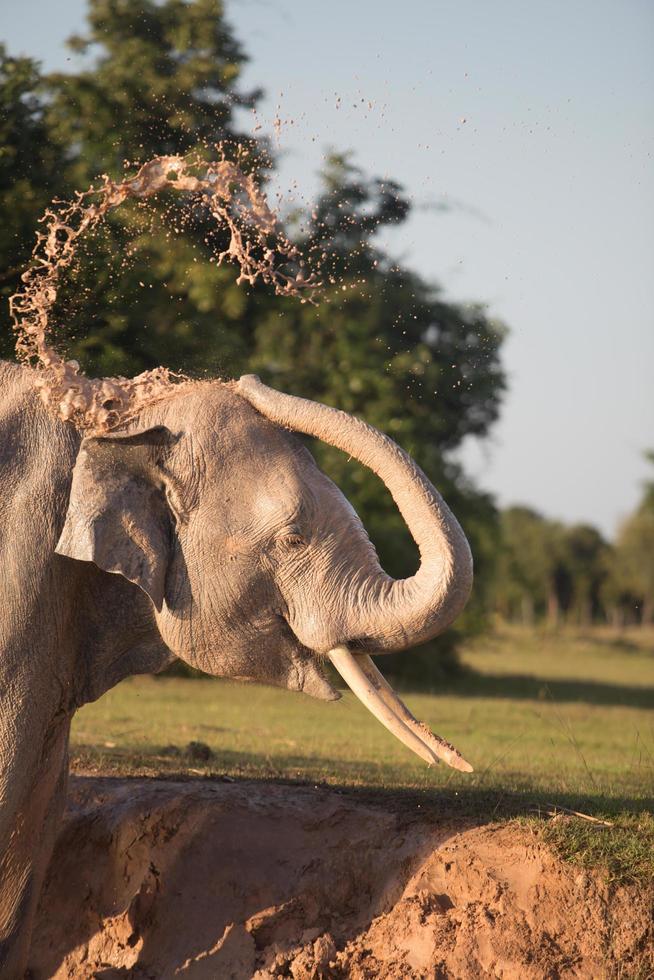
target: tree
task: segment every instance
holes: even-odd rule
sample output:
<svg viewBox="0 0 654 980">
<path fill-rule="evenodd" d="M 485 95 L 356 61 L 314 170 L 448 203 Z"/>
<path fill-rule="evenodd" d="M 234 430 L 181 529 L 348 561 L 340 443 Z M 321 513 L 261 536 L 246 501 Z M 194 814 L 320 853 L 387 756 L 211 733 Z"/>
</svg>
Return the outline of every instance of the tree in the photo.
<svg viewBox="0 0 654 980">
<path fill-rule="evenodd" d="M 16 291 L 20 283 L 20 275 L 28 263 L 34 242 L 38 220 L 52 197 L 60 191 L 63 166 L 63 153 L 50 141 L 44 117 L 45 106 L 38 92 L 40 81 L 37 67 L 31 59 L 10 57 L 4 46 L 0 44 L 0 207 L 3 217 L 0 228 L 0 356 L 9 356 L 14 347 L 7 305 L 8 297 Z"/>
<path fill-rule="evenodd" d="M 47 116 L 50 139 L 66 154 L 68 186 L 83 189 L 104 172 L 115 179 L 123 176 L 125 162 L 141 163 L 156 155 L 196 153 L 215 157 L 215 144 L 220 143 L 245 166 L 262 173 L 266 147 L 238 130 L 233 111 L 238 107 L 255 107 L 259 92 L 241 92 L 238 81 L 246 57 L 226 21 L 221 0 L 164 0 L 163 4 L 149 0 L 89 0 L 88 33 L 69 42 L 74 51 L 98 51 L 92 66 L 74 74 L 52 74 L 46 79 L 50 98 Z M 193 373 L 227 373 L 244 363 L 249 345 L 249 292 L 236 286 L 233 268 L 218 267 L 208 261 L 212 250 L 225 244 L 224 232 L 217 230 L 202 207 L 188 208 L 182 199 L 170 197 L 149 208 L 129 204 L 111 214 L 101 234 L 86 243 L 82 261 L 62 293 L 60 318 L 67 348 L 89 372 L 102 375 L 131 374 L 162 364 Z M 89 310 L 94 316 L 92 330 L 88 329 Z"/>
<path fill-rule="evenodd" d="M 614 601 L 622 610 L 623 617 L 636 613 L 643 624 L 654 623 L 654 481 L 647 481 L 644 486 L 642 498 L 635 510 L 623 523 L 617 535 L 615 561 L 612 568 L 611 585 L 611 594 Z M 645 457 L 654 464 L 654 452 L 647 452 Z"/>
<path fill-rule="evenodd" d="M 550 626 L 556 626 L 563 620 L 583 625 L 605 618 L 604 591 L 610 563 L 611 548 L 596 528 L 586 524 L 566 526 L 546 518 L 532 509 L 524 506 L 514 506 L 502 512 L 500 560 L 498 564 L 495 598 L 496 608 L 505 619 L 521 621 L 528 626 L 545 619 Z"/>
<path fill-rule="evenodd" d="M 212 149 L 214 144 L 227 139 L 256 151 L 256 142 L 235 128 L 234 108 L 254 108 L 260 96 L 260 91 L 241 92 L 237 84 L 247 58 L 226 20 L 222 0 L 141 0 L 136 4 L 128 0 L 89 0 L 87 35 L 68 40 L 71 50 L 84 53 L 92 48 L 99 53 L 91 67 L 74 74 L 52 74 L 47 78 L 52 97 L 50 117 L 51 132 L 70 155 L 70 172 L 76 187 L 82 187 L 104 172 L 121 178 L 125 161 L 144 161 L 154 155 L 184 153 L 199 147 Z"/>
<path fill-rule="evenodd" d="M 497 571 L 496 602 L 498 610 L 506 619 L 513 620 L 518 619 L 526 625 L 533 625 L 536 619 L 547 618 L 553 625 L 558 621 L 561 608 L 565 606 L 563 582 L 563 570 L 560 558 L 560 543 L 563 531 L 560 525 L 545 518 L 533 509 L 523 506 L 514 506 L 504 511 L 501 516 L 501 547 Z"/>
<path fill-rule="evenodd" d="M 604 619 L 604 611 L 602 597 L 604 582 L 608 575 L 610 548 L 598 530 L 589 524 L 577 524 L 564 530 L 560 540 L 560 564 L 562 571 L 561 577 L 567 586 L 564 605 L 569 617 L 574 617 L 578 625 L 590 625 L 593 621 Z"/>
</svg>

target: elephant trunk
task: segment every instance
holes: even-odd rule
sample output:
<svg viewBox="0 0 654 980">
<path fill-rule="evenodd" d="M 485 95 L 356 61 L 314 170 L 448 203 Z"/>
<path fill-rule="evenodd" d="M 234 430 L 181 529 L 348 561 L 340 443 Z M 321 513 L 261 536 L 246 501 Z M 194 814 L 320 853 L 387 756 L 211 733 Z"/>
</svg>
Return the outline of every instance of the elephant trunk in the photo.
<svg viewBox="0 0 654 980">
<path fill-rule="evenodd" d="M 379 574 L 363 583 L 361 601 L 352 605 L 347 637 L 342 638 L 370 650 L 381 651 L 401 650 L 434 637 L 448 627 L 464 607 L 472 585 L 472 558 L 466 538 L 458 522 L 437 491 L 411 457 L 388 437 L 364 422 L 336 409 L 308 400 L 281 393 L 267 387 L 253 374 L 240 378 L 236 390 L 262 414 L 281 426 L 315 437 L 345 452 L 376 473 L 390 491 L 419 549 L 420 565 L 415 576 L 396 581 L 379 569 Z"/>
</svg>

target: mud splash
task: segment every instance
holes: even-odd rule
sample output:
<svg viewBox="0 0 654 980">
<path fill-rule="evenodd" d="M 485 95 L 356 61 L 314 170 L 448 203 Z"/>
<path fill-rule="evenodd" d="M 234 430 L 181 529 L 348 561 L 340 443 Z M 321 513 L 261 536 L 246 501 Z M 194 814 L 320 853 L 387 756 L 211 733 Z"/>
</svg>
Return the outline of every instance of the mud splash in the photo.
<svg viewBox="0 0 654 980">
<path fill-rule="evenodd" d="M 271 286 L 278 295 L 298 297 L 301 301 L 311 300 L 320 284 L 314 274 L 307 274 L 305 263 L 296 246 L 286 237 L 253 176 L 246 174 L 237 163 L 227 160 L 218 146 L 218 160 L 211 162 L 177 156 L 158 156 L 142 166 L 135 176 L 118 183 L 104 175 L 101 186 L 77 193 L 73 202 L 56 202 L 43 216 L 44 231 L 38 232 L 30 268 L 22 275 L 23 288 L 10 298 L 10 310 L 17 336 L 16 349 L 20 358 L 38 368 L 36 384 L 45 403 L 64 421 L 71 421 L 80 429 L 93 432 L 108 431 L 135 416 L 144 405 L 166 394 L 171 386 L 186 379 L 162 367 L 130 379 L 120 378 L 90 379 L 82 374 L 76 361 L 63 359 L 52 346 L 50 321 L 62 275 L 75 263 L 81 239 L 99 227 L 108 213 L 130 198 L 142 202 L 165 189 L 188 193 L 205 205 L 219 226 L 228 230 L 230 238 L 227 248 L 212 257 L 219 264 L 231 258 L 241 270 L 237 281 L 253 284 L 259 280 Z"/>
<path fill-rule="evenodd" d="M 78 778 L 73 781 L 69 811 L 43 893 L 30 962 L 33 980 L 76 978 L 184 980 L 265 980 L 279 976 L 296 980 L 464 980 L 492 977 L 514 980 L 647 975 L 654 964 L 651 925 L 651 890 L 634 886 L 610 890 L 598 877 L 563 863 L 517 823 L 485 826 L 455 825 L 434 805 L 386 797 L 373 800 L 352 792 L 269 784 Z"/>
</svg>

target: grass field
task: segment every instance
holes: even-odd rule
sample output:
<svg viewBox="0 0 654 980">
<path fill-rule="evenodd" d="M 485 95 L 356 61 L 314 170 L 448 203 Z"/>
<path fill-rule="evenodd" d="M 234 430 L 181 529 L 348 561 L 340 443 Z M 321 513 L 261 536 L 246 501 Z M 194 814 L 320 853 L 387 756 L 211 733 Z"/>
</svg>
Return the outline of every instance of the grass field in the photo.
<svg viewBox="0 0 654 980">
<path fill-rule="evenodd" d="M 454 742 L 476 769 L 469 777 L 441 766 L 431 770 L 389 735 L 348 692 L 338 703 L 323 703 L 286 691 L 214 680 L 146 677 L 130 679 L 78 713 L 73 726 L 72 747 L 74 769 L 118 774 L 189 775 L 310 781 L 424 798 L 452 813 L 477 817 L 526 817 L 563 808 L 614 821 L 612 834 L 588 833 L 588 823 L 568 822 L 561 840 L 556 840 L 561 823 L 552 824 L 548 832 L 562 850 L 578 856 L 600 849 L 593 859 L 602 862 L 602 850 L 619 844 L 623 860 L 653 868 L 654 822 L 651 816 L 654 776 L 654 634 L 637 631 L 619 636 L 606 632 L 548 635 L 507 628 L 469 644 L 462 656 L 467 671 L 438 694 L 406 693 L 406 700 L 414 713 L 440 734 Z M 189 750 L 190 743 L 201 743 L 211 751 L 204 759 L 202 747 Z"/>
</svg>

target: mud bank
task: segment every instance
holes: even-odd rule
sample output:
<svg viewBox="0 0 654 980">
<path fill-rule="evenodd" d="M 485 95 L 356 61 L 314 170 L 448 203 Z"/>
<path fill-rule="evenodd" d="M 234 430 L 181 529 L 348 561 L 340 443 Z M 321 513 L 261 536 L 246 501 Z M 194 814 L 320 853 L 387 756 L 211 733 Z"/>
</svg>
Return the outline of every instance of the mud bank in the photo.
<svg viewBox="0 0 654 980">
<path fill-rule="evenodd" d="M 40 908 L 30 964 L 33 978 L 157 978 L 262 980 L 269 977 L 312 978 L 518 978 L 631 976 L 636 963 L 642 968 L 651 912 L 645 895 L 629 888 L 611 892 L 599 879 L 562 863 L 526 830 L 513 824 L 455 828 L 421 808 L 368 801 L 353 793 L 257 783 L 177 782 L 138 779 L 78 778 L 72 781 L 70 804 Z"/>
</svg>

